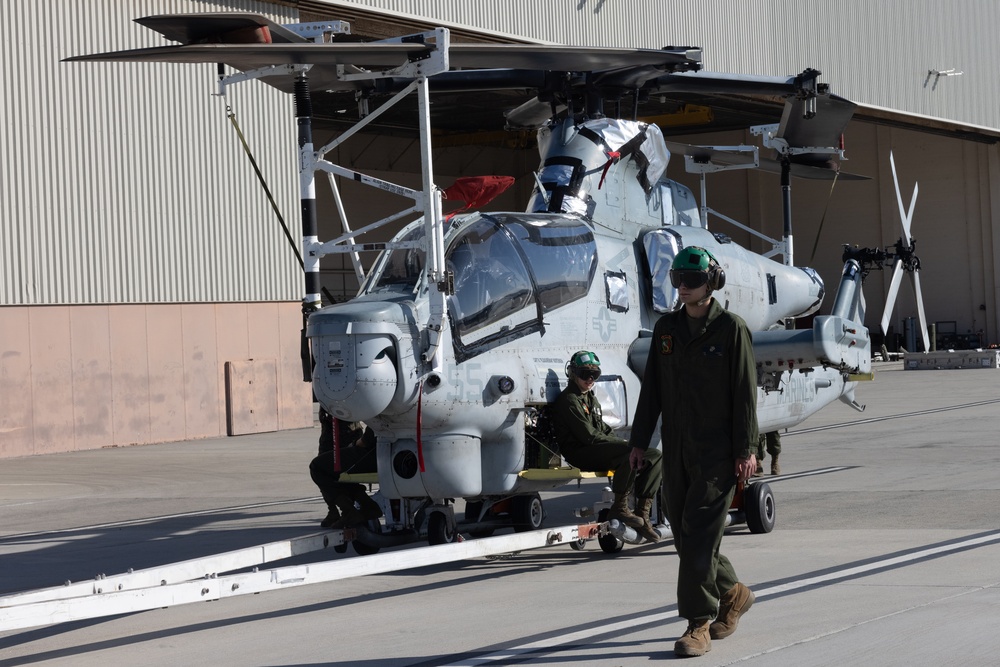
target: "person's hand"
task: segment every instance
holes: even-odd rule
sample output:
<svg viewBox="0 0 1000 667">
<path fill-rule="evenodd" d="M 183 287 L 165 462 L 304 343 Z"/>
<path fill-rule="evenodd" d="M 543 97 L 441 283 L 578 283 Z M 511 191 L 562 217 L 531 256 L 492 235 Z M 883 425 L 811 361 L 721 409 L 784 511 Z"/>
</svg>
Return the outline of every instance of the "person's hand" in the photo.
<svg viewBox="0 0 1000 667">
<path fill-rule="evenodd" d="M 629 460 L 631 469 L 637 471 L 641 470 L 646 465 L 645 450 L 637 447 L 632 447 L 629 456 Z"/>
<path fill-rule="evenodd" d="M 738 483 L 744 483 L 753 476 L 757 468 L 756 456 L 752 454 L 747 458 L 741 458 L 736 460 L 735 472 L 736 474 Z"/>
</svg>

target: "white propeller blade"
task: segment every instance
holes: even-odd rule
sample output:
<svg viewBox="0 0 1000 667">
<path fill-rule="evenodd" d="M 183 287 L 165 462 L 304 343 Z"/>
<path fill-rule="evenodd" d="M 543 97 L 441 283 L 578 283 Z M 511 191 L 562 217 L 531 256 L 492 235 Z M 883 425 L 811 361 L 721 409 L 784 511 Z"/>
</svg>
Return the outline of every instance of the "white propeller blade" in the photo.
<svg viewBox="0 0 1000 667">
<path fill-rule="evenodd" d="M 922 295 L 919 276 L 919 270 L 912 271 L 913 285 L 917 304 L 919 324 L 924 347 L 924 351 L 930 351 L 930 347 L 928 329 L 924 311 Z"/>
<path fill-rule="evenodd" d="M 881 327 L 883 334 L 887 334 L 889 322 L 898 292 L 902 277 L 903 269 L 902 264 L 900 260 L 896 260 L 894 264 L 894 269 L 886 299 L 881 323 Z"/>
<path fill-rule="evenodd" d="M 918 183 L 915 183 L 908 212 L 904 208 L 902 198 L 892 152 L 890 152 L 890 162 L 900 216 L 902 226 L 904 234 L 904 239 L 907 245 L 911 244 L 910 230 L 912 214 L 914 210 L 918 192 Z"/>
</svg>

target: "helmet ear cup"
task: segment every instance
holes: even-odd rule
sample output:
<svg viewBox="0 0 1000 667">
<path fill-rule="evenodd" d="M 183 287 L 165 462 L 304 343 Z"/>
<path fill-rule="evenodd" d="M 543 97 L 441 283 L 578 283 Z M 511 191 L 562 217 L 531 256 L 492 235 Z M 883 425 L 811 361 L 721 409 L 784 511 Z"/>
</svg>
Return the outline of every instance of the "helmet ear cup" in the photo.
<svg viewBox="0 0 1000 667">
<path fill-rule="evenodd" d="M 708 285 L 712 291 L 717 291 L 726 285 L 726 277 L 725 272 L 719 264 L 713 262 L 710 266 L 709 271 L 709 276 Z"/>
</svg>

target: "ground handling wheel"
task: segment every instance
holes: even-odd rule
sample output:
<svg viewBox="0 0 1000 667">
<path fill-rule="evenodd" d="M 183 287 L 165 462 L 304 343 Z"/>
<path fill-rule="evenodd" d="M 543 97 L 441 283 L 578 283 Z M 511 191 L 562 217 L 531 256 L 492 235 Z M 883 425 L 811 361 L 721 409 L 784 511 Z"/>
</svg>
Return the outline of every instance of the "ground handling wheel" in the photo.
<svg viewBox="0 0 1000 667">
<path fill-rule="evenodd" d="M 601 548 L 605 553 L 610 554 L 618 553 L 623 549 L 625 542 L 609 533 L 598 536 L 598 542 Z M 602 523 L 608 521 L 609 509 L 601 509 L 598 515 L 598 521 Z"/>
<path fill-rule="evenodd" d="M 431 513 L 428 519 L 427 532 L 427 538 L 430 545 L 448 544 L 454 542 L 456 537 L 456 530 L 454 526 L 450 524 L 447 516 L 441 512 L 436 511 Z"/>
<path fill-rule="evenodd" d="M 770 486 L 764 482 L 754 482 L 747 485 L 744 490 L 744 509 L 747 525 L 752 533 L 768 533 L 773 530 L 775 523 L 775 501 Z"/>
<path fill-rule="evenodd" d="M 512 498 L 511 513 L 511 518 L 515 532 L 522 532 L 540 529 L 544 520 L 545 515 L 543 505 L 538 493 L 516 496 Z"/>
</svg>

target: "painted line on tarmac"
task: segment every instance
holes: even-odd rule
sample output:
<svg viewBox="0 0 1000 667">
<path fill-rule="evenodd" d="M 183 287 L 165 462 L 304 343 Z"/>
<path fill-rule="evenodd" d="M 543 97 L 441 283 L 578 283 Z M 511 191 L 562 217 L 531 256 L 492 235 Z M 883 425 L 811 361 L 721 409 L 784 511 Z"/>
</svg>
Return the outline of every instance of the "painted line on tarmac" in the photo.
<svg viewBox="0 0 1000 667">
<path fill-rule="evenodd" d="M 179 518 L 198 516 L 292 504 L 315 502 L 323 499 L 319 496 L 306 498 L 273 501 L 221 508 L 202 510 L 113 522 L 65 529 L 51 530 L 0 536 L 5 541 L 9 540 L 70 533 L 85 532 L 95 530 L 134 525 Z"/>
<path fill-rule="evenodd" d="M 618 637 L 642 630 L 649 626 L 685 622 L 677 616 L 676 605 L 672 605 L 667 611 L 629 619 L 610 624 L 552 637 L 509 648 L 485 655 L 475 656 L 448 663 L 442 667 L 473 667 L 490 664 L 508 664 L 512 661 L 529 661 L 534 653 L 544 653 L 568 644 L 580 643 L 584 646 L 595 645 L 595 635 Z M 825 585 L 882 570 L 891 569 L 954 552 L 1000 543 L 1000 530 L 970 538 L 952 541 L 898 555 L 876 559 L 860 565 L 852 565 L 822 574 L 775 585 L 754 591 L 757 600 L 786 595 L 794 591 Z"/>
<path fill-rule="evenodd" d="M 848 470 L 858 466 L 835 466 L 799 472 L 772 476 L 752 477 L 749 483 L 765 482 L 770 483 L 794 479 L 826 474 Z"/>
<path fill-rule="evenodd" d="M 858 420 L 854 421 L 789 431 L 783 432 L 781 437 L 805 434 L 833 429 L 857 426 L 884 421 L 956 410 L 1000 403 L 1000 398 L 963 404 L 923 410 Z"/>
</svg>

